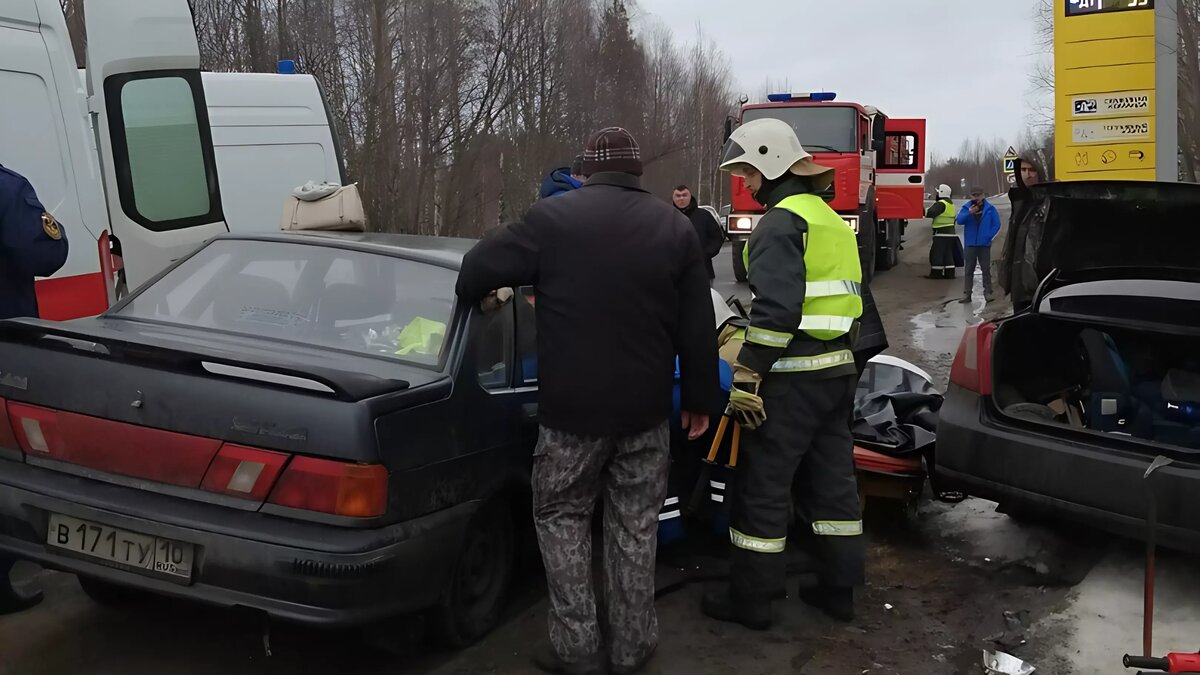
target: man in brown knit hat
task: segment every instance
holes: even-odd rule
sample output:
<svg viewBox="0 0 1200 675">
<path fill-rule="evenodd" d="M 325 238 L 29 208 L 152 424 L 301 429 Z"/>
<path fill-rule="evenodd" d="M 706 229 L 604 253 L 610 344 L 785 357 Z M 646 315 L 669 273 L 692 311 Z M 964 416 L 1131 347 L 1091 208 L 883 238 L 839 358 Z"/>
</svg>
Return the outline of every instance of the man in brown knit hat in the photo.
<svg viewBox="0 0 1200 675">
<path fill-rule="evenodd" d="M 637 672 L 652 657 L 659 636 L 654 601 L 655 540 L 658 514 L 666 493 L 669 464 L 669 430 L 676 355 L 680 363 L 683 425 L 693 440 L 706 433 L 710 416 L 721 411 L 714 316 L 704 259 L 691 223 L 675 208 L 640 188 L 642 166 L 638 144 L 624 128 L 606 128 L 590 136 L 583 157 L 584 187 L 536 203 L 523 220 L 491 232 L 463 260 L 457 293 L 464 301 L 476 303 L 495 289 L 533 284 L 536 290 L 541 432 L 533 467 L 534 520 L 545 566 L 551 606 L 549 620 L 550 647 L 534 660 L 544 671 L 562 673 Z M 592 571 L 592 513 L 600 498 L 604 505 L 604 556 L 603 589 L 607 645 L 602 643 Z"/>
</svg>

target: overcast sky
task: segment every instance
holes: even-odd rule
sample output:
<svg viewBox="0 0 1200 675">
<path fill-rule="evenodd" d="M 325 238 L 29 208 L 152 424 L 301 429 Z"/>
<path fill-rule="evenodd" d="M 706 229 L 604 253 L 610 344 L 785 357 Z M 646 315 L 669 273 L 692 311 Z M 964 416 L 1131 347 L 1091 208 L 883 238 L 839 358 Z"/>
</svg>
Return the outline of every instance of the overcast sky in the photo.
<svg viewBox="0 0 1200 675">
<path fill-rule="evenodd" d="M 944 156 L 954 152 L 964 138 L 999 137 L 1013 144 L 1025 125 L 1025 105 L 1033 48 L 1032 18 L 1035 0 L 636 0 L 638 22 L 662 20 L 682 42 L 694 42 L 698 21 L 707 35 L 717 41 L 732 61 L 737 89 L 756 100 L 768 81 L 775 84 L 788 82 L 790 91 L 835 91 L 841 100 L 874 105 L 891 117 L 923 117 L 929 120 L 930 148 Z"/>
</svg>

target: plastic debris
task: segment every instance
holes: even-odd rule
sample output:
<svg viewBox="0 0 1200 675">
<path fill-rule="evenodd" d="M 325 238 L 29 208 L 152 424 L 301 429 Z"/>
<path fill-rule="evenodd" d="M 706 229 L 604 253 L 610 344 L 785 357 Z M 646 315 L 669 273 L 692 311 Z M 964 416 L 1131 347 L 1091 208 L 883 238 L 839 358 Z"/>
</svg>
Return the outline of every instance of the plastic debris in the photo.
<svg viewBox="0 0 1200 675">
<path fill-rule="evenodd" d="M 983 664 L 985 672 L 989 675 L 1030 675 L 1036 671 L 1035 667 L 1009 654 L 1000 651 L 992 652 L 983 650 Z"/>
<path fill-rule="evenodd" d="M 894 609 L 894 606 L 886 602 L 884 606 L 885 610 L 890 611 Z"/>
</svg>

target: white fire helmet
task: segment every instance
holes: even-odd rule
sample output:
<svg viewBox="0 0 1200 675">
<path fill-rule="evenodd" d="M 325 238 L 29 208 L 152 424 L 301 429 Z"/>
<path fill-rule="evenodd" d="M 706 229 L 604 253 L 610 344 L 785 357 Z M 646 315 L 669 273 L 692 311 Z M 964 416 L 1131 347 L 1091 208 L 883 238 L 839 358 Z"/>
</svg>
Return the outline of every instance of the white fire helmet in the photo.
<svg viewBox="0 0 1200 675">
<path fill-rule="evenodd" d="M 952 190 L 949 185 L 944 184 L 940 184 L 937 189 L 937 195 L 939 199 L 949 199 L 952 195 Z"/>
<path fill-rule="evenodd" d="M 714 288 L 710 290 L 716 322 L 716 327 L 719 331 L 728 320 L 737 316 L 718 292 Z"/>
<path fill-rule="evenodd" d="M 737 165 L 744 164 L 752 166 L 768 180 L 775 180 L 789 172 L 796 175 L 811 177 L 817 192 L 821 192 L 832 184 L 835 173 L 833 169 L 816 164 L 809 153 L 803 148 L 793 128 L 787 123 L 775 118 L 764 118 L 746 122 L 733 132 L 725 146 L 720 166 L 722 170 L 734 172 Z"/>
</svg>

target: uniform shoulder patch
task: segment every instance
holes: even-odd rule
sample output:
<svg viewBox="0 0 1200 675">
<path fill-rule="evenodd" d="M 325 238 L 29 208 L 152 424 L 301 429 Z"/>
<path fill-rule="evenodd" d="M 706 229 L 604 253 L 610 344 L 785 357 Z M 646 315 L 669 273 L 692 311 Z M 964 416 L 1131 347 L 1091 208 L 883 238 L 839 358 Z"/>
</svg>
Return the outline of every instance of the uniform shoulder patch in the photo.
<svg viewBox="0 0 1200 675">
<path fill-rule="evenodd" d="M 53 216 L 44 210 L 41 217 L 43 229 L 47 236 L 54 240 L 60 240 L 62 236 L 62 231 L 60 226 Z"/>
</svg>

